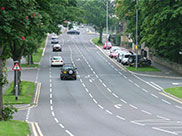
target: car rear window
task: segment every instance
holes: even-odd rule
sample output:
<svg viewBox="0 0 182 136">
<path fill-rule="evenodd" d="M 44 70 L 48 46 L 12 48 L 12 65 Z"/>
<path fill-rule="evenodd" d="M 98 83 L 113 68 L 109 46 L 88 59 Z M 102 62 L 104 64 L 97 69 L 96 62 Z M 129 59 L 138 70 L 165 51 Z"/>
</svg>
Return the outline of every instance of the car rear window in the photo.
<svg viewBox="0 0 182 136">
<path fill-rule="evenodd" d="M 55 57 L 57 58 L 53 58 L 53 60 L 61 60 L 61 58 Z"/>
</svg>

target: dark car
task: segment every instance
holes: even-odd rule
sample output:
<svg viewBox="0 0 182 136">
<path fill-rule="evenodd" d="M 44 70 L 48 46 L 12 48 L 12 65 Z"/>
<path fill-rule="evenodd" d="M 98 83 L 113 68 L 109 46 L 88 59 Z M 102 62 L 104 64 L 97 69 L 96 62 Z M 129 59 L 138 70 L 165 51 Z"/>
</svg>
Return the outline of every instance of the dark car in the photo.
<svg viewBox="0 0 182 136">
<path fill-rule="evenodd" d="M 56 39 L 55 39 L 51 41 L 51 44 L 58 44 L 60 42 Z"/>
<path fill-rule="evenodd" d="M 70 30 L 66 33 L 69 34 L 74 34 L 79 35 L 81 33 L 79 31 L 75 30 Z"/>
<path fill-rule="evenodd" d="M 61 69 L 60 78 L 61 80 L 66 79 L 72 79 L 76 80 L 77 78 L 77 71 L 76 73 L 77 68 L 71 63 L 66 63 L 66 65 L 65 63 Z"/>
<path fill-rule="evenodd" d="M 140 55 L 138 55 L 137 58 L 138 58 L 137 61 L 139 67 L 151 66 L 150 65 L 152 64 L 151 60 L 146 57 L 144 57 Z M 136 64 L 136 55 L 131 55 L 130 57 L 129 55 L 128 62 L 129 66 L 135 66 Z"/>
<path fill-rule="evenodd" d="M 54 44 L 52 47 L 53 52 L 56 51 L 62 51 L 62 46 L 59 44 Z"/>
</svg>

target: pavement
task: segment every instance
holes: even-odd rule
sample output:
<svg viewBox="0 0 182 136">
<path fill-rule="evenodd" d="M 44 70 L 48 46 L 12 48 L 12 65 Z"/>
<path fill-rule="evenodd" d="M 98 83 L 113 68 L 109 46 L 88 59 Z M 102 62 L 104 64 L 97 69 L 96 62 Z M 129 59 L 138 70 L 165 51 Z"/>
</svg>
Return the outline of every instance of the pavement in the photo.
<svg viewBox="0 0 182 136">
<path fill-rule="evenodd" d="M 182 79 L 182 75 L 171 69 L 167 67 L 153 61 L 152 62 L 152 66 L 153 66 L 161 71 L 159 72 L 141 72 L 139 71 L 135 72 L 131 72 L 139 75 L 148 76 L 154 77 L 165 78 L 180 79 Z"/>
</svg>

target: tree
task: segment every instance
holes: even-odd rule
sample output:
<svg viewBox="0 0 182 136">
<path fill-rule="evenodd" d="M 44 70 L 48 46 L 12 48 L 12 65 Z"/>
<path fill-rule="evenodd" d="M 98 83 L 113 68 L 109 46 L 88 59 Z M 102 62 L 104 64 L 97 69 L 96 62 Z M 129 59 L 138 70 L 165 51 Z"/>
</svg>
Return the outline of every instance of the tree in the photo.
<svg viewBox="0 0 182 136">
<path fill-rule="evenodd" d="M 182 63 L 182 57 L 179 53 L 180 49 L 182 49 L 182 39 L 180 38 L 182 35 L 182 27 L 181 29 L 182 21 L 178 18 L 182 18 L 182 1 L 175 0 L 161 1 L 154 1 L 150 0 L 148 1 L 143 1 L 140 5 L 144 8 L 141 8 L 143 18 L 145 18 L 142 25 L 142 38 L 141 42 L 145 42 L 148 47 L 155 49 L 156 53 L 157 54 L 162 57 L 167 58 L 172 61 L 179 63 Z"/>
<path fill-rule="evenodd" d="M 176 0 L 161 1 L 159 0 L 152 0 L 142 1 L 138 0 L 139 18 L 139 25 L 138 23 L 139 29 L 138 28 L 139 33 L 138 40 L 140 44 L 145 43 L 145 47 L 146 46 L 155 50 L 155 54 L 173 61 L 178 63 L 182 63 L 182 57 L 179 53 L 179 52 L 182 47 L 182 39 L 180 38 L 182 33 L 182 29 L 181 27 L 182 21 L 178 18 L 182 18 L 182 1 Z M 120 19 L 121 20 L 125 20 L 127 23 L 127 33 L 131 34 L 133 40 L 135 41 L 135 32 L 136 28 L 135 23 L 135 17 L 136 3 L 135 1 L 121 0 L 116 0 L 116 14 Z"/>
<path fill-rule="evenodd" d="M 85 2 L 79 1 L 79 5 L 85 10 L 84 18 L 86 23 L 92 25 L 95 29 L 95 30 L 99 32 L 100 35 L 99 42 L 102 43 L 102 36 L 104 28 L 106 28 L 106 1 L 100 0 L 91 0 L 87 1 L 83 1 Z M 113 7 L 113 3 L 111 1 L 107 1 L 109 2 L 109 20 L 113 19 L 113 12 L 111 12 Z"/>
<path fill-rule="evenodd" d="M 2 116 L 3 103 L 2 100 L 2 88 L 6 81 L 5 70 L 4 70 L 6 58 L 11 57 L 15 61 L 20 61 L 23 56 L 32 55 L 33 52 L 39 47 L 37 43 L 41 41 L 43 36 L 48 32 L 54 32 L 58 34 L 60 33 L 60 29 L 58 28 L 58 24 L 63 24 L 64 20 L 68 19 L 71 21 L 79 21 L 83 20 L 79 17 L 81 14 L 81 10 L 77 6 L 76 0 L 32 0 L 1 0 L 0 5 L 0 116 Z M 19 71 L 18 78 L 18 82 L 20 85 L 21 78 L 21 74 Z M 73 16 L 68 15 L 73 13 Z"/>
</svg>

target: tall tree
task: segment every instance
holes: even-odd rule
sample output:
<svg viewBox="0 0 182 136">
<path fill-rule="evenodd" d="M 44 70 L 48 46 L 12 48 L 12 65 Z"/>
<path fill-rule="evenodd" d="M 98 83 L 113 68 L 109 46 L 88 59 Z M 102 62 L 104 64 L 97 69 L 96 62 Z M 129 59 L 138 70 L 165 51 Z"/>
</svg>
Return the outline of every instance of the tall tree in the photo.
<svg viewBox="0 0 182 136">
<path fill-rule="evenodd" d="M 145 43 L 145 46 L 147 46 L 155 50 L 155 54 L 159 54 L 158 55 L 178 63 L 182 63 L 182 55 L 179 54 L 179 50 L 180 52 L 182 48 L 182 42 L 180 37 L 182 36 L 182 30 L 181 26 L 182 22 L 180 19 L 182 16 L 182 1 L 178 0 L 169 0 L 165 1 L 155 0 L 148 0 L 146 1 L 138 0 L 139 18 L 139 22 L 138 26 L 139 26 L 138 32 L 139 30 L 138 40 L 140 44 Z M 127 33 L 131 34 L 133 40 L 135 41 L 135 32 L 136 28 L 135 24 L 136 24 L 135 18 L 136 18 L 135 14 L 136 8 L 136 1 L 130 0 L 116 0 L 116 14 L 121 20 L 125 20 L 127 23 Z"/>
<path fill-rule="evenodd" d="M 95 30 L 99 32 L 100 35 L 99 42 L 102 43 L 102 36 L 104 28 L 106 28 L 106 1 L 108 1 L 109 5 L 109 20 L 113 19 L 113 14 L 112 10 L 114 7 L 113 8 L 113 3 L 111 1 L 107 0 L 91 0 L 87 1 L 79 1 L 80 4 L 79 4 L 85 11 L 85 15 L 84 13 L 85 17 L 84 18 L 86 23 L 92 25 L 95 29 Z M 109 22 L 111 22 L 110 20 Z"/>
</svg>

